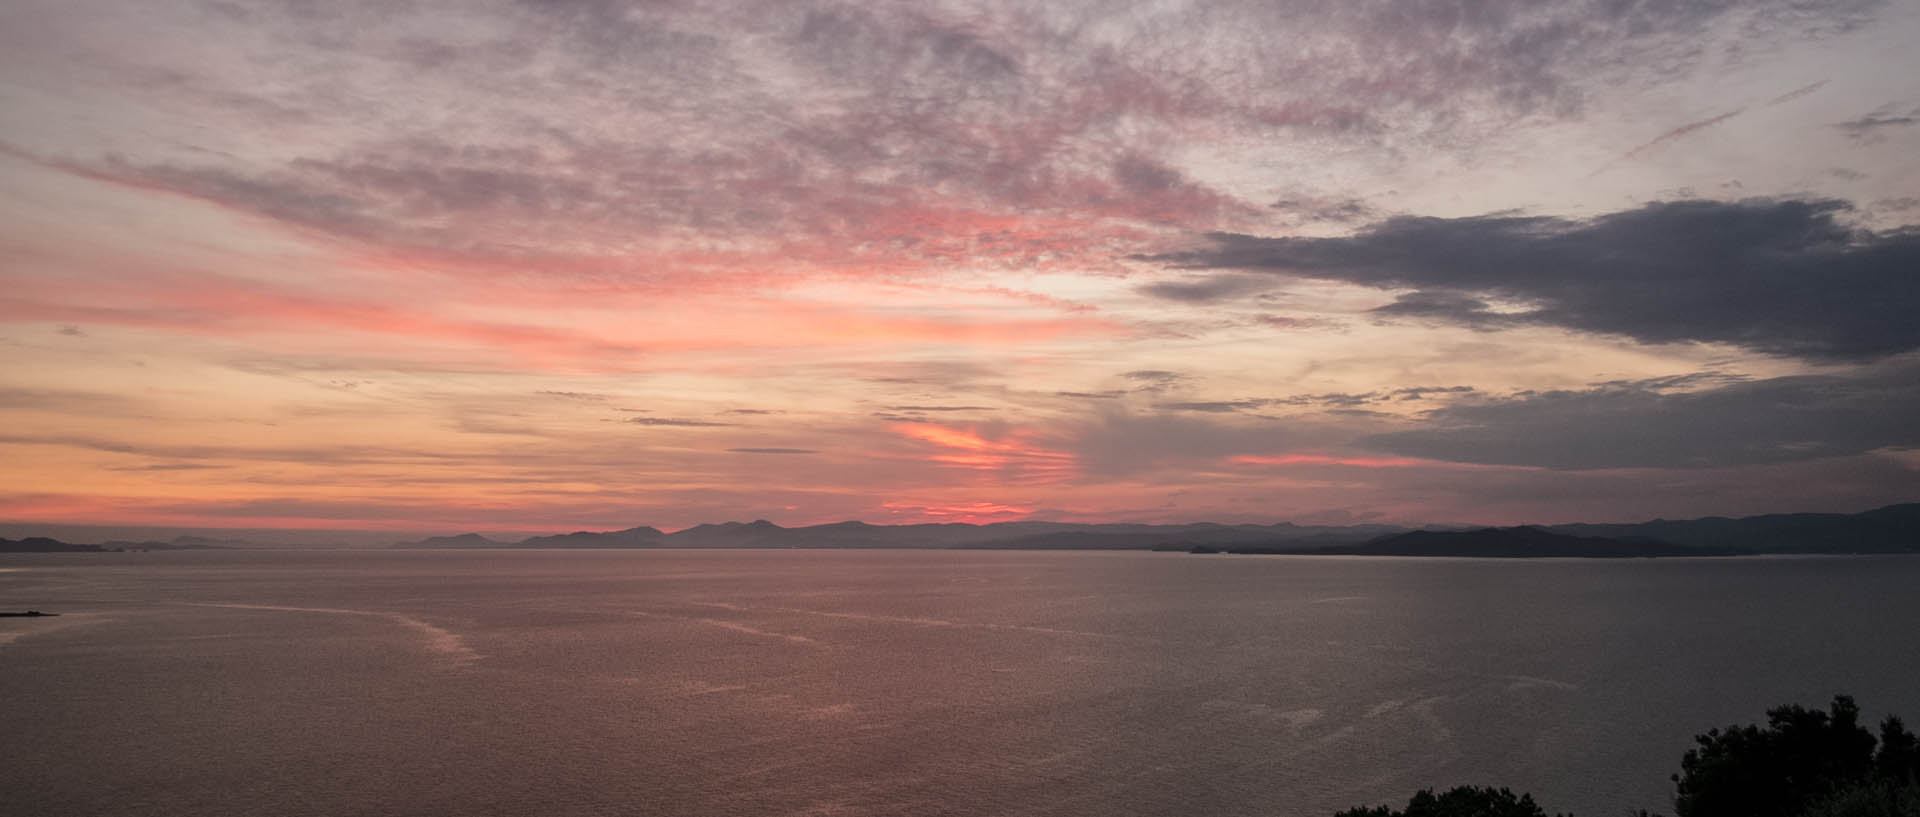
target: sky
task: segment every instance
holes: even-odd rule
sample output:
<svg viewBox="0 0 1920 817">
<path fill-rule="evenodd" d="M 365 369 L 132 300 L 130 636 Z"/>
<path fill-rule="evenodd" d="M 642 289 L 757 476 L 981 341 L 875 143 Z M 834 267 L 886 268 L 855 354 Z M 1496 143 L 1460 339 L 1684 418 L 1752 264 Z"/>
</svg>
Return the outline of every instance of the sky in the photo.
<svg viewBox="0 0 1920 817">
<path fill-rule="evenodd" d="M 1857 511 L 1920 497 L 1920 1 L 1759 0 L 1213 0 L 1209 2 L 816 2 L 9 0 L 0 13 L 0 520 L 16 523 L 531 532 L 764 519 L 782 524 L 1057 521 L 1362 523 L 1619 521 L 1791 511 Z"/>
</svg>

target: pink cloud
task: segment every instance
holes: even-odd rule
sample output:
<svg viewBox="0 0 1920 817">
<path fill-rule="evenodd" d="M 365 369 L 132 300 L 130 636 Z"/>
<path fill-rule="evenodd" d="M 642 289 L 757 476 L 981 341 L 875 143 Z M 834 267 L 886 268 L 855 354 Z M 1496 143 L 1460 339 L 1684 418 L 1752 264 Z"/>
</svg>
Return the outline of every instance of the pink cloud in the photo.
<svg viewBox="0 0 1920 817">
<path fill-rule="evenodd" d="M 1056 482 L 1071 479 L 1077 469 L 1077 458 L 1069 451 L 1055 449 L 1038 443 L 1031 432 L 1015 430 L 988 437 L 975 430 L 955 428 L 929 423 L 892 423 L 887 427 L 896 434 L 930 445 L 934 451 L 920 456 L 924 461 L 950 467 L 992 474 L 995 479 L 1007 484 L 1024 484 Z"/>
<path fill-rule="evenodd" d="M 530 369 L 623 367 L 662 353 L 714 350 L 933 344 L 978 347 L 1018 346 L 1069 337 L 1117 337 L 1132 330 L 1090 314 L 1011 315 L 965 310 L 925 313 L 889 308 L 884 304 L 806 302 L 693 293 L 665 302 L 632 294 L 534 292 L 535 309 L 513 309 L 514 290 L 463 291 L 427 301 L 415 283 L 396 280 L 392 291 L 324 296 L 226 276 L 158 271 L 116 276 L 105 280 L 21 278 L 0 301 L 0 319 L 124 326 L 221 337 L 284 338 L 295 346 L 377 346 L 390 352 L 394 338 L 420 345 L 420 355 L 454 349 L 467 356 L 492 355 Z M 463 313 L 519 316 L 524 322 L 473 317 Z M 296 341 L 300 334 L 321 335 L 321 341 Z"/>
<path fill-rule="evenodd" d="M 988 501 L 963 502 L 932 505 L 898 501 L 887 501 L 880 504 L 881 522 L 886 524 L 949 523 L 982 524 L 1024 520 L 1035 511 L 1036 507 Z"/>
</svg>

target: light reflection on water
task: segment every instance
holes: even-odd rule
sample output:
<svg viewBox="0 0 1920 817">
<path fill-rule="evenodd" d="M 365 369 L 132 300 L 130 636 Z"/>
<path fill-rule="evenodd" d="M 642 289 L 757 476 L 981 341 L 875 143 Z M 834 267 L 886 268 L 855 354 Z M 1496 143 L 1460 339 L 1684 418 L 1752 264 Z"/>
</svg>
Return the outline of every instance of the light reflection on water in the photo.
<svg viewBox="0 0 1920 817">
<path fill-rule="evenodd" d="M 1695 731 L 1759 719 L 1767 706 L 1853 692 L 1869 712 L 1920 714 L 1920 634 L 1898 623 L 1920 620 L 1920 558 L 1604 561 L 1511 561 L 1191 556 L 1184 553 L 785 551 L 233 552 L 8 556 L 0 606 L 61 610 L 61 619 L 0 619 L 0 786 L 21 814 L 730 814 L 1317 815 L 1360 803 L 1400 802 L 1416 788 L 1479 782 L 1533 791 L 1548 808 L 1592 815 L 1666 806 L 1667 779 Z"/>
</svg>

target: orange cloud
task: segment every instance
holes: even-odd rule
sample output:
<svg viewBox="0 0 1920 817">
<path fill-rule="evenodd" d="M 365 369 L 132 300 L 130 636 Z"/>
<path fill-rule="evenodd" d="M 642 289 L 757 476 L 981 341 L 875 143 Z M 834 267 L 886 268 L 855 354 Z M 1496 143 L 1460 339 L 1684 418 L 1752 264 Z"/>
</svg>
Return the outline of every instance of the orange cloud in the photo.
<svg viewBox="0 0 1920 817">
<path fill-rule="evenodd" d="M 937 505 L 927 505 L 888 501 L 880 505 L 886 516 L 884 521 L 890 524 L 947 523 L 985 524 L 1020 520 L 1034 512 L 1037 508 L 982 501 Z"/>
<path fill-rule="evenodd" d="M 1068 479 L 1077 469 L 1077 458 L 1070 452 L 1048 448 L 1032 442 L 1030 432 L 1013 432 L 991 439 L 974 431 L 952 428 L 926 423 L 893 423 L 888 429 L 904 436 L 930 444 L 940 450 L 923 458 L 927 461 L 970 470 L 999 472 L 1007 481 L 1043 483 Z"/>
<path fill-rule="evenodd" d="M 706 296 L 677 299 L 620 299 L 575 292 L 571 303 L 549 301 L 527 310 L 503 303 L 471 305 L 462 316 L 460 302 L 422 302 L 406 289 L 341 296 L 300 293 L 224 276 L 158 273 L 123 277 L 113 283 L 24 279 L 0 303 L 0 320 L 50 321 L 135 327 L 197 335 L 234 336 L 279 336 L 298 347 L 294 334 L 320 335 L 327 346 L 376 345 L 384 351 L 405 355 L 409 346 L 393 349 L 393 339 L 416 342 L 414 353 L 435 356 L 452 351 L 537 369 L 594 370 L 632 365 L 639 358 L 665 352 L 812 347 L 931 345 L 994 347 L 1023 345 L 1070 337 L 1114 337 L 1131 331 L 1114 322 L 1086 314 L 1006 316 L 990 312 L 888 312 L 884 304 L 836 304 Z"/>
</svg>

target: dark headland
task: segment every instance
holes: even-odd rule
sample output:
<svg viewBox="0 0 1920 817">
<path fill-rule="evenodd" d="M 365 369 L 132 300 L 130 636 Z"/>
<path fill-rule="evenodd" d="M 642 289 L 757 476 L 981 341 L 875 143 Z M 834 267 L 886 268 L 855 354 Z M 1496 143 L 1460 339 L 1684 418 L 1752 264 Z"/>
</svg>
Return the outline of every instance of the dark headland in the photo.
<svg viewBox="0 0 1920 817">
<path fill-rule="evenodd" d="M 1236 549 L 1215 552 L 1266 554 L 1459 557 L 1484 558 L 1630 558 L 1744 555 L 1753 551 L 1686 547 L 1641 537 L 1619 539 L 1558 533 L 1532 526 L 1454 531 L 1420 530 L 1386 536 L 1358 545 L 1310 550 L 1289 550 L 1258 548 Z"/>
</svg>

